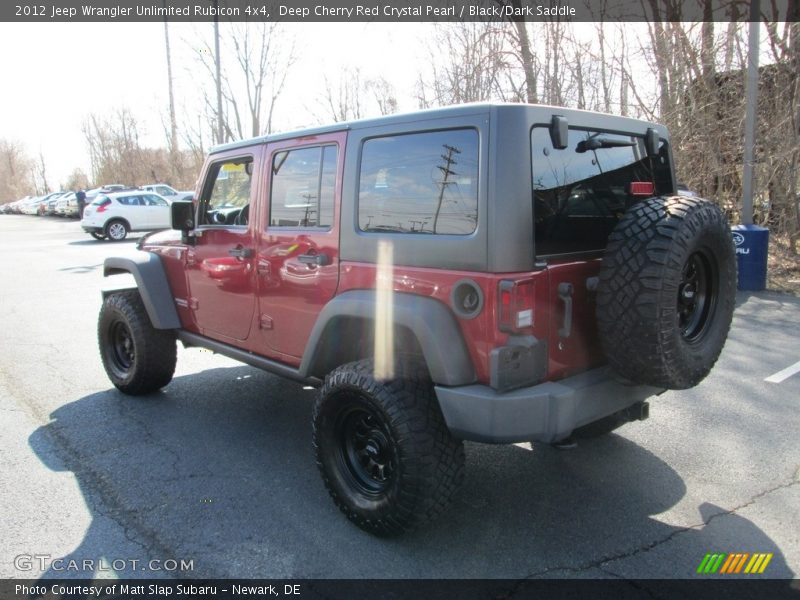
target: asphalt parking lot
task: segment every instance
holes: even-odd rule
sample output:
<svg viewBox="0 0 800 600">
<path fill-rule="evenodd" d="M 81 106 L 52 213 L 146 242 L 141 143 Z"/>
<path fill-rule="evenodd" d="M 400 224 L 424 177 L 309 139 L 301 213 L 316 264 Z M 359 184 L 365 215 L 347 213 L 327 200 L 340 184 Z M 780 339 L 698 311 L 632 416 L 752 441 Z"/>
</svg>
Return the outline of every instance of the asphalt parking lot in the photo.
<svg viewBox="0 0 800 600">
<path fill-rule="evenodd" d="M 651 403 L 651 418 L 565 452 L 538 445 L 491 446 L 467 443 L 467 478 L 452 508 L 429 528 L 398 539 L 377 539 L 352 526 L 331 503 L 316 469 L 311 448 L 310 409 L 314 391 L 207 352 L 180 349 L 175 380 L 160 393 L 144 398 L 123 397 L 110 385 L 100 364 L 95 335 L 104 257 L 133 249 L 134 242 L 95 242 L 72 220 L 0 215 L 0 416 L 0 507 L 0 577 L 107 577 L 113 560 L 119 577 L 414 578 L 692 578 L 705 553 L 774 553 L 763 577 L 795 578 L 800 571 L 800 374 L 764 380 L 800 361 L 800 298 L 770 293 L 740 294 L 731 335 L 712 376 L 692 391 L 666 393 Z M 50 559 L 93 561 L 91 570 L 55 570 Z M 192 562 L 185 572 L 143 568 L 169 559 Z"/>
</svg>

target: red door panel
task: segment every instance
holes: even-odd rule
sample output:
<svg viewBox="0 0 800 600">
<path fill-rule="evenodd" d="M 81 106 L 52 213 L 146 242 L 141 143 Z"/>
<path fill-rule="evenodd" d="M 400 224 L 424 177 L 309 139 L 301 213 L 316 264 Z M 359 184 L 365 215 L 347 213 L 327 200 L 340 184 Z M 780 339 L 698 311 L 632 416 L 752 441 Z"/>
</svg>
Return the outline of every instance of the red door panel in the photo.
<svg viewBox="0 0 800 600">
<path fill-rule="evenodd" d="M 335 295 L 339 277 L 339 211 L 346 133 L 342 132 L 281 142 L 268 145 L 264 163 L 266 190 L 262 193 L 263 209 L 260 218 L 260 237 L 256 259 L 258 298 L 258 321 L 262 337 L 271 350 L 290 362 L 299 363 L 309 335 L 322 308 Z M 310 159 L 320 147 L 320 165 L 329 165 L 328 176 L 324 166 L 317 168 L 322 175 L 316 190 L 304 177 L 314 173 Z M 317 196 L 326 199 L 326 208 L 316 201 Z M 299 173 L 291 177 L 286 171 L 291 169 Z M 308 168 L 304 176 L 301 162 Z M 302 149 L 305 153 L 291 154 Z"/>
<path fill-rule="evenodd" d="M 205 166 L 204 186 L 200 194 L 195 243 L 188 247 L 186 254 L 187 303 L 195 325 L 202 334 L 222 340 L 239 341 L 247 340 L 251 331 L 256 305 L 255 244 L 254 225 L 247 215 L 256 213 L 257 200 L 259 187 L 257 177 L 261 163 L 262 146 L 254 146 L 213 156 L 213 160 Z"/>
</svg>

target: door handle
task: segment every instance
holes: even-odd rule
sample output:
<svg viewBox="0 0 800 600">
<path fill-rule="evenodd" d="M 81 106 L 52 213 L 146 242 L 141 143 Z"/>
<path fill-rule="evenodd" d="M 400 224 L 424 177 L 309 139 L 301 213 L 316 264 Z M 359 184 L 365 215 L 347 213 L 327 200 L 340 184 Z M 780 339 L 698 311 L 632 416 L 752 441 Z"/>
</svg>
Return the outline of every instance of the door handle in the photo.
<svg viewBox="0 0 800 600">
<path fill-rule="evenodd" d="M 567 338 L 570 336 L 572 327 L 572 311 L 573 301 L 572 297 L 573 291 L 573 285 L 567 282 L 563 282 L 558 284 L 558 296 L 564 303 L 564 318 L 562 327 L 558 331 L 559 336 L 563 338 Z"/>
<path fill-rule="evenodd" d="M 240 258 L 249 258 L 253 256 L 253 249 L 249 248 L 245 248 L 241 246 L 237 246 L 228 250 L 228 254 L 233 257 Z"/>
<path fill-rule="evenodd" d="M 324 266 L 330 264 L 330 258 L 327 254 L 323 253 L 317 254 L 304 254 L 297 257 L 300 262 L 305 264 L 319 266 Z"/>
</svg>

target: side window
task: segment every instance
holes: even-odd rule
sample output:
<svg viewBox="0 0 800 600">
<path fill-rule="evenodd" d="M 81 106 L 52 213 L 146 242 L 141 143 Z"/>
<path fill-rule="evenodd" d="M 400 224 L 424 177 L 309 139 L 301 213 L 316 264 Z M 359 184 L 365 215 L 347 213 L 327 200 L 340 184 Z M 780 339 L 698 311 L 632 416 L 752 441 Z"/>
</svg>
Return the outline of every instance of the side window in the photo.
<svg viewBox="0 0 800 600">
<path fill-rule="evenodd" d="M 272 161 L 272 176 L 269 223 L 270 227 L 331 227 L 333 223 L 337 157 L 337 147 L 330 145 L 275 152 Z"/>
<path fill-rule="evenodd" d="M 246 225 L 249 208 L 253 168 L 253 157 L 240 157 L 225 160 L 212 164 L 205 182 L 200 203 L 200 214 L 198 222 L 207 225 Z"/>
<path fill-rule="evenodd" d="M 146 197 L 148 205 L 153 206 L 168 206 L 168 203 L 163 199 L 157 196 L 153 195 L 147 195 Z"/>
<path fill-rule="evenodd" d="M 423 234 L 444 234 L 467 235 L 475 231 L 478 217 L 478 160 L 479 136 L 475 129 L 458 129 L 372 138 L 364 143 L 361 157 L 358 207 L 359 227 L 364 232 L 389 232 Z"/>
<path fill-rule="evenodd" d="M 630 194 L 630 183 L 635 182 L 653 182 L 656 194 L 671 193 L 671 176 L 666 145 L 662 145 L 661 152 L 657 157 L 647 157 L 643 137 L 570 128 L 567 148 L 562 150 L 553 148 L 548 129 L 544 127 L 534 127 L 531 137 L 532 173 L 536 254 L 541 255 L 564 254 L 602 250 L 617 221 L 636 198 Z"/>
<path fill-rule="evenodd" d="M 139 206 L 141 202 L 139 196 L 124 196 L 117 199 L 120 204 L 127 206 Z"/>
<path fill-rule="evenodd" d="M 161 195 L 164 196 L 168 196 L 175 195 L 175 192 L 171 189 L 165 186 L 158 186 L 155 191 Z"/>
</svg>

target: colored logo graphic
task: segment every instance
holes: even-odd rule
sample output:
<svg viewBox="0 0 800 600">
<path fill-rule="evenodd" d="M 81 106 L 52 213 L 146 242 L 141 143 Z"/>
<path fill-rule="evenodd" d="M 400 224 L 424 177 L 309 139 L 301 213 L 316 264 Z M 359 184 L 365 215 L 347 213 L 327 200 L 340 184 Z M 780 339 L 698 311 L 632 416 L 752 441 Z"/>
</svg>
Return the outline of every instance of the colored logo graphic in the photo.
<svg viewBox="0 0 800 600">
<path fill-rule="evenodd" d="M 733 232 L 732 235 L 734 242 L 737 247 L 743 244 L 745 240 L 744 236 L 740 233 L 736 232 Z"/>
<path fill-rule="evenodd" d="M 764 572 L 773 557 L 773 553 L 709 553 L 703 558 L 696 571 L 697 574 L 760 574 Z"/>
</svg>

